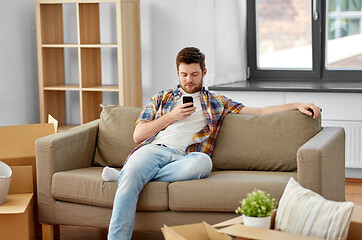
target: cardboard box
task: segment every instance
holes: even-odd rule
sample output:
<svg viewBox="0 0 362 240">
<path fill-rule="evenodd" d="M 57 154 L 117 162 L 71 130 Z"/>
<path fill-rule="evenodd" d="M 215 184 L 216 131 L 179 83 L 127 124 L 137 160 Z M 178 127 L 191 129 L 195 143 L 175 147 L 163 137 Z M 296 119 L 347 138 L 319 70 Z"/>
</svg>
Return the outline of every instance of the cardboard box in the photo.
<svg viewBox="0 0 362 240">
<path fill-rule="evenodd" d="M 349 228 L 347 240 L 358 240 L 362 238 L 362 206 L 356 206 L 355 204 L 354 210 L 353 208 L 351 223 Z"/>
<path fill-rule="evenodd" d="M 242 224 L 234 224 L 234 225 L 224 228 L 218 230 L 219 232 L 232 236 L 236 237 L 236 239 L 241 240 L 247 240 L 251 239 L 260 240 L 276 240 L 274 239 L 283 240 L 316 240 L 320 238 L 309 237 L 295 234 L 293 234 L 279 231 L 268 229 L 259 228 L 246 226 Z"/>
<path fill-rule="evenodd" d="M 243 225 L 243 221 L 241 216 L 210 226 L 206 223 L 193 224 L 162 228 L 163 234 L 166 240 L 179 240 L 208 239 L 212 240 L 217 239 L 223 240 L 224 239 L 232 239 L 230 238 L 222 238 L 230 236 L 234 237 L 238 240 L 291 240 L 289 239 L 298 240 L 307 240 L 320 239 L 318 238 L 304 236 L 273 230 L 276 211 L 272 213 L 271 229 L 266 229 L 251 227 Z M 362 206 L 355 206 L 352 215 L 347 240 L 357 240 L 361 239 L 362 233 Z M 207 233 L 213 233 L 216 231 L 224 236 L 215 236 Z M 197 235 L 200 231 L 202 235 Z"/>
<path fill-rule="evenodd" d="M 219 240 L 234 239 L 229 236 L 234 236 L 237 240 L 249 240 L 253 239 L 262 240 L 276 240 L 274 239 L 283 240 L 315 240 L 319 238 L 306 237 L 294 234 L 287 233 L 278 231 L 259 228 L 244 226 L 242 223 L 242 217 L 238 217 L 233 219 L 211 226 L 205 222 L 197 224 L 193 224 L 170 227 L 164 226 L 162 230 L 165 240 Z M 218 227 L 222 227 L 222 228 L 217 230 Z"/>
<path fill-rule="evenodd" d="M 319 239 L 317 238 L 307 237 L 273 230 L 276 211 L 272 214 L 271 230 L 249 227 L 242 225 L 242 217 L 238 217 L 224 222 L 213 225 L 213 227 L 218 228 L 222 228 L 217 231 L 230 235 L 238 238 L 236 239 L 260 239 L 264 240 L 271 239 Z M 362 206 L 358 206 L 356 205 L 353 210 L 351 220 L 351 222 L 348 233 L 347 240 L 357 240 L 361 239 L 362 231 Z"/>
<path fill-rule="evenodd" d="M 42 137 L 55 133 L 54 123 L 47 123 L 43 124 L 16 125 L 12 126 L 0 126 L 0 160 L 8 163 L 8 162 L 16 164 L 28 163 L 22 159 L 34 158 L 35 154 L 35 140 Z"/>
<path fill-rule="evenodd" d="M 11 168 L 13 173 L 8 196 L 6 202 L 0 205 L 0 233 L 1 239 L 14 240 L 31 240 L 35 239 L 35 234 L 33 210 L 33 198 L 32 167 L 30 166 L 15 166 Z"/>
<path fill-rule="evenodd" d="M 10 166 L 32 166 L 33 175 L 33 191 L 37 192 L 36 170 L 35 149 L 35 143 L 36 139 L 52 134 L 56 132 L 54 123 L 46 123 L 44 124 L 34 124 L 24 125 L 6 126 L 0 127 L 0 161 L 4 162 Z M 33 202 L 35 202 L 34 207 L 34 218 L 36 225 L 36 232 L 38 237 L 41 238 L 41 225 L 37 221 L 37 200 L 35 194 Z"/>
<path fill-rule="evenodd" d="M 217 230 L 208 224 L 204 222 L 202 223 L 194 224 L 177 226 L 173 227 L 169 227 L 165 225 L 161 229 L 165 239 L 168 240 L 187 240 L 191 239 L 200 240 L 232 240 L 232 238 L 231 237 L 221 233 L 217 232 Z"/>
<path fill-rule="evenodd" d="M 45 124 L 36 124 L 24 125 L 6 126 L 0 127 L 0 161 L 4 162 L 10 166 L 32 166 L 33 170 L 33 174 L 34 190 L 36 193 L 36 173 L 35 150 L 35 142 L 38 138 L 46 136 L 55 133 L 54 124 L 52 123 L 47 123 Z"/>
</svg>

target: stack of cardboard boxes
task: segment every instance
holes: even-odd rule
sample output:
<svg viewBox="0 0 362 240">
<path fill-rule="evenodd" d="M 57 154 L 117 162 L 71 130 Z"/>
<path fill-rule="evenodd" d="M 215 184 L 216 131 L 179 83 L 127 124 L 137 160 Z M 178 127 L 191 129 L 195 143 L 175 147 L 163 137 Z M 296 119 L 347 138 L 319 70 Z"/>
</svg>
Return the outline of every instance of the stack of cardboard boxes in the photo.
<svg viewBox="0 0 362 240">
<path fill-rule="evenodd" d="M 35 140 L 41 137 L 55 133 L 55 128 L 53 123 L 46 124 L 40 124 L 24 125 L 0 127 L 0 161 L 4 162 L 11 167 L 13 172 L 10 185 L 9 192 L 6 202 L 0 205 L 0 239 L 15 240 L 23 240 L 41 238 L 41 226 L 37 221 L 37 216 L 36 193 L 37 186 L 36 175 L 35 146 Z"/>
</svg>

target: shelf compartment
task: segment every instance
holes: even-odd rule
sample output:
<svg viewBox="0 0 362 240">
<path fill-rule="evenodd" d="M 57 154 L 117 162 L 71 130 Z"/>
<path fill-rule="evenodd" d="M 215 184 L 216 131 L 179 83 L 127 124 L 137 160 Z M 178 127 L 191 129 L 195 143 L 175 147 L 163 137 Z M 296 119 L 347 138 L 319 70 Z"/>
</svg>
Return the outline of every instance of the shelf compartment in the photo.
<svg viewBox="0 0 362 240">
<path fill-rule="evenodd" d="M 78 48 L 42 48 L 43 66 L 43 87 L 49 87 L 74 88 L 75 84 L 79 89 L 79 71 L 78 67 L 79 63 L 78 56 Z"/>
<path fill-rule="evenodd" d="M 73 43 L 78 43 L 77 24 L 77 12 L 75 3 L 56 3 L 52 4 L 40 4 L 41 26 L 42 44 L 52 44 Z"/>
<path fill-rule="evenodd" d="M 63 10 L 61 2 L 60 4 L 40 4 L 41 31 L 41 35 L 42 43 L 44 44 L 48 43 L 55 44 L 59 44 L 63 43 Z"/>
<path fill-rule="evenodd" d="M 64 85 L 64 48 L 43 48 L 42 51 L 43 65 L 43 69 L 44 87 L 58 85 Z"/>
<path fill-rule="evenodd" d="M 91 88 L 88 90 L 92 91 L 103 90 L 112 91 L 116 90 L 115 87 L 108 87 L 111 86 L 118 86 L 118 61 L 117 48 L 101 47 L 103 48 L 81 48 L 81 54 L 82 84 L 82 88 Z"/>
<path fill-rule="evenodd" d="M 62 90 L 52 91 L 44 90 L 44 117 L 46 120 L 49 113 L 58 121 L 59 125 L 80 125 L 80 99 L 79 95 L 80 95 L 78 91 L 66 91 Z"/>
<path fill-rule="evenodd" d="M 79 6 L 79 14 L 80 36 L 80 43 L 83 44 L 100 44 L 100 31 L 99 10 L 99 4 L 97 3 L 80 3 Z"/>
<path fill-rule="evenodd" d="M 65 105 L 66 107 L 65 101 L 66 103 L 65 96 L 65 91 L 44 91 L 44 114 L 43 118 L 47 120 L 48 114 L 51 114 L 59 123 L 59 125 L 63 125 L 66 124 L 66 110 Z"/>
<path fill-rule="evenodd" d="M 82 97 L 82 124 L 92 121 L 96 119 L 99 119 L 101 111 L 101 109 L 100 105 L 102 102 L 102 92 L 94 91 L 84 91 L 81 93 Z"/>
</svg>

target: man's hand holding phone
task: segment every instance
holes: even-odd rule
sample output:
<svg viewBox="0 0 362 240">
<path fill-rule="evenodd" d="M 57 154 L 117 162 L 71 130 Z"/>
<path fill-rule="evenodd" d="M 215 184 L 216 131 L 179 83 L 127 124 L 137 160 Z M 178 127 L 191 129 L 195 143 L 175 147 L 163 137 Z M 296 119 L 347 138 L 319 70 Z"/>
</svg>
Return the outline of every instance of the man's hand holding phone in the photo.
<svg viewBox="0 0 362 240">
<path fill-rule="evenodd" d="M 190 96 L 184 96 L 183 99 L 183 104 L 180 105 L 173 109 L 170 113 L 172 114 L 174 121 L 181 120 L 189 116 L 196 111 L 196 107 L 194 106 L 193 105 L 193 98 Z"/>
<path fill-rule="evenodd" d="M 190 113 L 190 116 L 196 109 L 196 107 L 194 107 L 193 102 L 193 97 L 191 96 L 183 96 L 183 105 L 185 110 L 188 110 L 185 112 Z M 189 108 L 191 109 L 188 109 Z M 188 111 L 189 110 L 191 111 Z"/>
<path fill-rule="evenodd" d="M 183 105 L 183 111 L 182 109 L 183 115 L 184 117 L 182 119 L 187 117 L 191 115 L 192 113 L 196 111 L 196 107 L 194 107 L 193 102 L 193 97 L 191 96 L 183 96 L 183 102 L 182 107 Z"/>
</svg>

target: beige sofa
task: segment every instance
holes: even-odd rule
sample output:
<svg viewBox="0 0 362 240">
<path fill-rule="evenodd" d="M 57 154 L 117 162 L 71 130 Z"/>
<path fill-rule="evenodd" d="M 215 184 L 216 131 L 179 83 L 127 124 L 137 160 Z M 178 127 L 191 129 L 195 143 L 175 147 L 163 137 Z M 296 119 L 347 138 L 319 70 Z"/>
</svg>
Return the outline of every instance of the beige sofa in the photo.
<svg viewBox="0 0 362 240">
<path fill-rule="evenodd" d="M 264 190 L 279 201 L 288 180 L 293 177 L 303 186 L 319 193 L 328 199 L 335 200 L 344 200 L 344 172 L 345 140 L 344 129 L 339 127 L 321 127 L 320 118 L 315 120 L 297 111 L 254 117 L 228 114 L 223 123 L 212 158 L 214 168 L 210 176 L 205 179 L 172 183 L 162 182 L 149 182 L 141 192 L 136 213 L 135 231 L 158 232 L 163 224 L 171 226 L 205 221 L 212 224 L 234 217 L 239 201 L 255 188 Z M 135 108 L 104 105 L 100 119 L 65 131 L 41 138 L 36 141 L 36 156 L 38 187 L 38 202 L 39 220 L 44 226 L 53 225 L 65 225 L 88 226 L 107 228 L 110 220 L 114 196 L 117 186 L 117 182 L 104 182 L 101 176 L 103 165 L 122 166 L 124 160 L 135 145 L 132 139 L 134 123 L 140 112 L 141 108 Z"/>
</svg>

